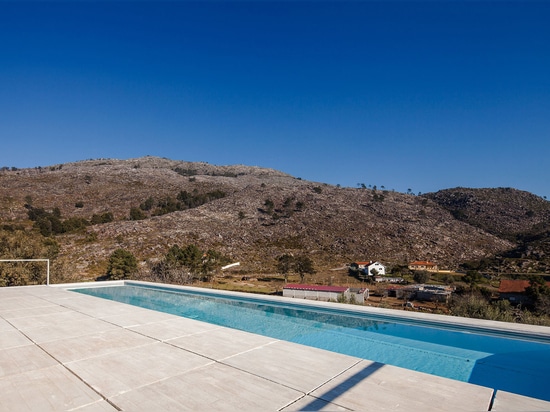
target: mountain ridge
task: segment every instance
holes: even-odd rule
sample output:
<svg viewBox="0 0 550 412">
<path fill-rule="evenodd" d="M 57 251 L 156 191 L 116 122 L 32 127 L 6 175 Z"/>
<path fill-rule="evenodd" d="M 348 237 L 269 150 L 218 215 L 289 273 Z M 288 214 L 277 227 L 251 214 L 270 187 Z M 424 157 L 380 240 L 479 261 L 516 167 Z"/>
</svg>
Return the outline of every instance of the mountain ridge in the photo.
<svg viewBox="0 0 550 412">
<path fill-rule="evenodd" d="M 278 255 L 285 253 L 308 254 L 320 272 L 357 260 L 374 259 L 395 267 L 413 260 L 433 260 L 443 268 L 457 270 L 464 262 L 485 260 L 501 266 L 505 260 L 519 259 L 530 263 L 509 266 L 518 271 L 548 271 L 550 255 L 547 244 L 550 215 L 550 203 L 534 194 L 510 188 L 481 189 L 453 188 L 417 196 L 393 191 L 362 188 L 347 188 L 303 180 L 273 169 L 242 165 L 218 166 L 203 162 L 190 162 L 148 156 L 128 160 L 106 159 L 87 160 L 31 169 L 1 169 L 0 174 L 0 223 L 5 226 L 20 224 L 30 230 L 29 207 L 58 210 L 63 219 L 76 218 L 90 220 L 93 215 L 112 213 L 113 221 L 88 226 L 79 231 L 54 236 L 60 245 L 59 258 L 65 269 L 86 277 L 102 275 L 110 254 L 119 247 L 133 252 L 142 264 L 160 259 L 171 245 L 196 244 L 203 248 L 215 248 L 232 260 L 241 262 L 241 271 L 249 273 L 274 273 Z M 160 214 L 160 205 L 148 210 L 142 206 L 149 198 L 154 205 L 176 203 L 182 192 L 187 196 L 203 197 L 215 192 L 223 196 L 192 207 Z M 131 208 L 142 210 L 144 219 L 130 220 Z"/>
</svg>

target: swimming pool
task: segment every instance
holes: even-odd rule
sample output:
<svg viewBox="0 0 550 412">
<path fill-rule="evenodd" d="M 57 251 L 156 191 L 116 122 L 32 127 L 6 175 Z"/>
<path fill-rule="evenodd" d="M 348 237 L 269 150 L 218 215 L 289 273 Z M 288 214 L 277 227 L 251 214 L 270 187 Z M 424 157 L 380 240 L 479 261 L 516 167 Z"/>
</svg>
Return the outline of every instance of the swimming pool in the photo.
<svg viewBox="0 0 550 412">
<path fill-rule="evenodd" d="M 113 300 L 207 322 L 388 364 L 550 401 L 550 395 L 547 386 L 550 369 L 550 334 L 534 334 L 530 336 L 508 329 L 499 330 L 456 323 L 452 323 L 455 318 L 449 317 L 447 322 L 416 319 L 404 316 L 390 316 L 386 313 L 366 313 L 362 308 L 345 305 L 308 302 L 287 299 L 259 298 L 252 295 L 219 292 L 161 285 L 126 282 L 118 286 L 84 287 L 70 290 L 77 292 Z"/>
</svg>

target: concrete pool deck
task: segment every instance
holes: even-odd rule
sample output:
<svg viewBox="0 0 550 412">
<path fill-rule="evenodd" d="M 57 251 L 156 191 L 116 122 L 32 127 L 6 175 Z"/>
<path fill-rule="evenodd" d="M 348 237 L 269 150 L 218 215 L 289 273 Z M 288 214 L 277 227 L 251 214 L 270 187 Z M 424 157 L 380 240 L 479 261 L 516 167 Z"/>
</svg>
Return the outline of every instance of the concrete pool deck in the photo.
<svg viewBox="0 0 550 412">
<path fill-rule="evenodd" d="M 0 411 L 117 411 L 183 410 L 298 411 L 400 410 L 413 411 L 550 411 L 549 402 L 439 377 L 313 348 L 77 293 L 51 286 L 0 287 Z"/>
</svg>

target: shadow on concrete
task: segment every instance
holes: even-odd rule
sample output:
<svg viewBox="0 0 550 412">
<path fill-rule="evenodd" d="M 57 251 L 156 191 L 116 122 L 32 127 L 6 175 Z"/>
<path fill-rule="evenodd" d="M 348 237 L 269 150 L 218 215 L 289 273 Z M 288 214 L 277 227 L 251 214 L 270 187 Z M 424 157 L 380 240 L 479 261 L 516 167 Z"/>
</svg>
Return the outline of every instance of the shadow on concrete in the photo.
<svg viewBox="0 0 550 412">
<path fill-rule="evenodd" d="M 383 367 L 384 363 L 373 362 L 345 380 L 338 385 L 315 399 L 300 409 L 302 411 L 317 411 L 325 407 L 327 402 L 332 402 L 348 390 L 362 381 Z"/>
</svg>

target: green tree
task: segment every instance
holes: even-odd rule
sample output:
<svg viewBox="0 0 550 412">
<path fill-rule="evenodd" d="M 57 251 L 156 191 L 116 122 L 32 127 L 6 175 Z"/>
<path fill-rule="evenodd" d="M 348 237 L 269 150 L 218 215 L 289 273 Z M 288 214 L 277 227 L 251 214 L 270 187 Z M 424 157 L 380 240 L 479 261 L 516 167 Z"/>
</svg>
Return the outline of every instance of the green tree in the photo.
<svg viewBox="0 0 550 412">
<path fill-rule="evenodd" d="M 526 288 L 525 293 L 532 299 L 534 308 L 539 314 L 544 315 L 550 315 L 550 288 L 543 277 L 544 276 L 531 275 L 529 279 L 530 283 L 530 286 Z"/>
<path fill-rule="evenodd" d="M 182 264 L 195 276 L 202 272 L 201 271 L 203 253 L 195 244 L 191 244 L 182 249 Z"/>
<path fill-rule="evenodd" d="M 496 320 L 510 322 L 514 322 L 514 315 L 510 307 L 509 302 L 505 301 L 499 301 L 492 305 L 487 299 L 478 293 L 470 293 L 458 296 L 456 294 L 451 300 L 449 308 L 452 315 L 457 316 L 483 319 Z"/>
<path fill-rule="evenodd" d="M 154 207 L 155 203 L 155 201 L 151 195 L 150 197 L 140 204 L 140 209 L 144 211 L 149 211 Z"/>
<path fill-rule="evenodd" d="M 201 274 L 208 281 L 218 269 L 219 270 L 222 266 L 228 262 L 228 259 L 223 256 L 220 252 L 210 249 L 202 255 L 201 264 L 200 268 Z"/>
<path fill-rule="evenodd" d="M 264 203 L 264 205 L 267 209 L 267 213 L 269 214 L 273 213 L 274 207 L 274 202 L 270 199 L 266 199 Z"/>
<path fill-rule="evenodd" d="M 532 275 L 529 278 L 530 286 L 526 288 L 525 292 L 529 296 L 535 299 L 542 295 L 550 295 L 550 289 L 545 280 L 542 276 Z"/>
<path fill-rule="evenodd" d="M 308 256 L 302 255 L 298 256 L 294 256 L 288 253 L 286 253 L 278 257 L 277 266 L 277 271 L 284 275 L 285 282 L 289 281 L 288 280 L 288 273 L 293 272 L 300 276 L 300 282 L 303 283 L 305 278 L 305 274 L 312 274 L 316 273 L 312 260 Z"/>
<path fill-rule="evenodd" d="M 109 263 L 107 271 L 107 278 L 111 280 L 119 280 L 128 278 L 132 274 L 136 273 L 138 268 L 136 259 L 134 255 L 130 252 L 124 249 L 116 249 L 111 255 L 109 259 Z"/>
<path fill-rule="evenodd" d="M 349 265 L 348 274 L 349 276 L 353 276 L 357 278 L 362 281 L 365 281 L 370 282 L 372 277 L 367 274 L 364 270 L 360 269 L 357 263 L 354 262 Z M 378 273 L 377 270 L 376 273 Z"/>
<path fill-rule="evenodd" d="M 306 274 L 313 274 L 317 272 L 314 267 L 313 262 L 309 256 L 301 255 L 294 258 L 293 266 L 294 270 L 300 277 L 300 282 L 303 283 Z"/>
<path fill-rule="evenodd" d="M 470 286 L 470 288 L 475 288 L 482 280 L 482 275 L 476 270 L 468 270 L 466 274 L 467 275 L 464 275 L 462 280 Z"/>
<path fill-rule="evenodd" d="M 413 275 L 413 280 L 417 283 L 423 284 L 427 283 L 430 279 L 430 273 L 426 271 L 415 271 L 415 272 Z"/>
<path fill-rule="evenodd" d="M 192 279 L 199 276 L 203 272 L 202 267 L 202 260 L 204 253 L 193 243 L 182 248 L 177 245 L 171 247 L 168 252 L 165 259 L 170 267 L 190 274 Z"/>
<path fill-rule="evenodd" d="M 154 212 L 154 215 L 158 216 L 174 212 L 183 209 L 183 205 L 175 199 L 168 196 L 162 199 L 157 202 L 157 208 Z"/>
<path fill-rule="evenodd" d="M 70 217 L 62 222 L 63 232 L 75 232 L 82 231 L 91 223 L 86 220 L 87 219 L 76 217 Z"/>
<path fill-rule="evenodd" d="M 229 261 L 229 260 L 220 253 L 212 249 L 204 252 L 193 243 L 182 248 L 177 245 L 173 245 L 168 251 L 162 263 L 154 266 L 152 270 L 155 275 L 166 278 L 173 278 L 172 280 L 184 283 L 191 282 L 199 277 L 207 279 L 210 279 L 213 274 Z"/>
<path fill-rule="evenodd" d="M 283 204 L 283 209 L 286 216 L 286 217 L 290 217 L 293 215 L 294 211 L 294 199 L 293 197 L 289 197 L 287 198 L 286 198 Z"/>
<path fill-rule="evenodd" d="M 287 283 L 288 279 L 288 275 L 292 268 L 294 259 L 292 255 L 286 253 L 280 256 L 279 256 L 277 264 L 277 271 L 282 274 L 283 274 L 285 283 Z"/>
<path fill-rule="evenodd" d="M 111 222 L 114 220 L 114 215 L 110 212 L 105 212 L 101 214 L 93 214 L 91 220 L 91 224 L 93 225 Z"/>
<path fill-rule="evenodd" d="M 36 208 L 27 204 L 26 206 L 28 210 L 28 216 L 30 220 L 34 221 L 34 227 L 38 229 L 43 236 L 50 236 L 54 234 L 59 234 L 64 232 L 63 225 L 61 219 L 61 214 L 59 208 L 54 208 L 51 213 L 42 208 Z"/>
<path fill-rule="evenodd" d="M 146 217 L 145 213 L 139 208 L 137 207 L 132 207 L 130 210 L 129 219 L 134 221 L 141 220 L 145 219 Z"/>
</svg>

